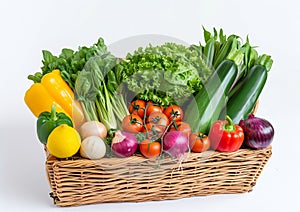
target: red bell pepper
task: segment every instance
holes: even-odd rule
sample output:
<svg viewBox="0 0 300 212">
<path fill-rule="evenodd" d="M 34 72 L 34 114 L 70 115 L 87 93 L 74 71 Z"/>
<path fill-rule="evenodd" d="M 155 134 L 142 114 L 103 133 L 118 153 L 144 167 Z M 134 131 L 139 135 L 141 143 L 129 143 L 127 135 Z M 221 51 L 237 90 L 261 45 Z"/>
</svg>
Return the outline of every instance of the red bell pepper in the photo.
<svg viewBox="0 0 300 212">
<path fill-rule="evenodd" d="M 243 130 L 239 125 L 235 125 L 228 115 L 225 120 L 219 120 L 213 123 L 209 133 L 209 138 L 213 149 L 223 152 L 230 152 L 237 151 L 241 146 L 243 142 L 244 138 L 244 134 Z"/>
</svg>

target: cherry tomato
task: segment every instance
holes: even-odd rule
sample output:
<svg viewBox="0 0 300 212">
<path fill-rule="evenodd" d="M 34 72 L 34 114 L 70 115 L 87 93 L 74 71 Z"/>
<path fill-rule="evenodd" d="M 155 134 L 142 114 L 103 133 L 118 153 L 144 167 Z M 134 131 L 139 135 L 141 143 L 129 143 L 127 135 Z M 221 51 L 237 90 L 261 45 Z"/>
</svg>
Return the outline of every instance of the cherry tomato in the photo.
<svg viewBox="0 0 300 212">
<path fill-rule="evenodd" d="M 144 116 L 146 106 L 146 102 L 143 100 L 135 100 L 133 101 L 132 101 L 129 107 L 129 111 L 131 114 L 135 114 L 140 116 L 142 119 Z"/>
<path fill-rule="evenodd" d="M 148 139 L 146 139 L 141 142 L 139 147 L 141 154 L 147 158 L 151 158 L 159 156 L 161 151 L 161 145 L 160 143 L 155 141 L 153 142 L 152 142 Z"/>
<path fill-rule="evenodd" d="M 177 122 L 181 121 L 183 118 L 183 111 L 180 106 L 174 105 L 170 105 L 172 106 L 168 106 L 164 111 L 164 113 L 169 119 L 171 121 L 173 120 Z"/>
<path fill-rule="evenodd" d="M 210 141 L 207 135 L 198 132 L 190 135 L 189 142 L 190 147 L 193 152 L 197 152 L 197 153 L 206 151 L 207 150 L 210 148 Z"/>
<path fill-rule="evenodd" d="M 166 126 L 169 124 L 169 120 L 167 116 L 164 113 L 160 112 L 152 112 L 148 117 L 147 122 L 155 124 L 155 125 Z"/>
<path fill-rule="evenodd" d="M 171 126 L 170 131 L 179 131 L 183 132 L 188 138 L 191 134 L 191 130 L 192 132 L 190 125 L 188 123 L 184 122 L 177 122 L 175 123 Z"/>
<path fill-rule="evenodd" d="M 151 139 L 152 140 L 157 140 L 161 138 L 165 130 L 165 126 L 161 126 L 151 123 L 147 123 L 146 126 L 146 128 L 142 129 L 144 130 L 142 131 L 147 133 L 147 138 Z"/>
<path fill-rule="evenodd" d="M 151 113 L 156 112 L 161 112 L 162 114 L 163 110 L 163 107 L 158 105 L 155 105 L 152 101 L 148 101 L 147 104 L 146 108 L 146 112 L 147 118 Z"/>
<path fill-rule="evenodd" d="M 125 117 L 122 122 L 122 127 L 126 132 L 137 133 L 142 131 L 143 129 L 143 122 L 139 115 L 134 114 L 130 114 Z"/>
</svg>

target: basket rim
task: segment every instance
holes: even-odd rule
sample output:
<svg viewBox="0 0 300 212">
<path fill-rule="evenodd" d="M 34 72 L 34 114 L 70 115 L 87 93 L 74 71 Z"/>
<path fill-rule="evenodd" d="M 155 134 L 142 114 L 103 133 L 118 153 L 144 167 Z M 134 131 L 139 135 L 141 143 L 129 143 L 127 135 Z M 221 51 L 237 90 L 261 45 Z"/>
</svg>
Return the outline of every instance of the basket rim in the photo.
<svg viewBox="0 0 300 212">
<path fill-rule="evenodd" d="M 57 158 L 47 152 L 46 153 L 46 161 L 50 161 L 64 163 L 72 163 L 72 161 L 77 161 L 84 162 L 87 164 L 93 164 L 96 162 L 106 163 L 113 162 L 121 162 L 125 163 L 136 162 L 145 162 L 143 161 L 151 162 L 155 162 L 158 160 L 171 162 L 172 161 L 179 161 L 177 160 L 179 159 L 168 156 L 161 159 L 153 158 L 147 158 L 140 154 L 141 153 L 136 153 L 133 155 L 129 157 L 106 157 L 99 159 L 93 160 L 79 156 L 75 156 L 70 158 L 64 159 Z M 236 151 L 232 152 L 222 152 L 213 150 L 209 150 L 199 153 L 192 152 L 188 152 L 186 153 L 183 161 L 181 162 L 185 162 L 191 159 L 200 159 L 213 157 L 217 156 L 226 158 L 227 157 L 232 157 L 243 154 L 247 154 L 254 151 L 255 152 L 259 154 L 259 152 L 264 153 L 272 150 L 272 144 L 267 147 L 262 149 L 241 148 Z"/>
</svg>

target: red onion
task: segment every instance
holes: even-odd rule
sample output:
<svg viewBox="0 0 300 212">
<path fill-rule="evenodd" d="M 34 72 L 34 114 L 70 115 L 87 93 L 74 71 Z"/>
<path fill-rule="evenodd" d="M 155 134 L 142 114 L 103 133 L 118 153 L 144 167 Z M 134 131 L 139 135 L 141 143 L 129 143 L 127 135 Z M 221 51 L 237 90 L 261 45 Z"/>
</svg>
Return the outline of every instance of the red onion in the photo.
<svg viewBox="0 0 300 212">
<path fill-rule="evenodd" d="M 112 140 L 112 144 L 111 148 L 114 153 L 118 156 L 123 157 L 128 157 L 132 155 L 136 152 L 138 146 L 138 142 L 136 136 L 135 138 L 134 134 L 126 132 L 122 132 L 118 130 L 118 132 L 117 130 L 114 137 Z"/>
<path fill-rule="evenodd" d="M 188 148 L 188 138 L 183 132 L 179 131 L 171 131 L 167 133 L 166 133 L 163 139 L 163 147 L 164 151 L 171 155 L 173 157 L 179 158 L 183 156 Z"/>
<path fill-rule="evenodd" d="M 270 122 L 264 119 L 256 117 L 252 114 L 250 114 L 246 120 L 241 120 L 239 124 L 242 128 L 243 128 L 245 137 L 244 140 L 245 144 L 250 147 L 255 149 L 259 149 L 264 148 L 270 145 L 273 139 L 274 135 L 274 129 Z"/>
</svg>

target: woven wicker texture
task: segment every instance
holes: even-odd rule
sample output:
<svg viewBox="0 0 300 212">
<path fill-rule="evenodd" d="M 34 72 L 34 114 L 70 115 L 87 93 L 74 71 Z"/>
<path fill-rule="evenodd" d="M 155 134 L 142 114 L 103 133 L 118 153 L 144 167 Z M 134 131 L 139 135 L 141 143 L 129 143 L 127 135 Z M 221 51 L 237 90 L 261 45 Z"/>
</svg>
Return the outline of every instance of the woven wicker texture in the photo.
<svg viewBox="0 0 300 212">
<path fill-rule="evenodd" d="M 46 168 L 52 190 L 51 196 L 52 196 L 56 205 L 63 206 L 72 206 L 96 203 L 109 202 L 135 202 L 182 198 L 194 196 L 200 196 L 216 194 L 239 193 L 247 192 L 251 191 L 264 167 L 272 154 L 271 147 L 259 150 L 241 149 L 235 152 L 225 153 L 210 151 L 199 153 L 189 153 L 181 164 L 176 159 L 166 158 L 159 161 L 159 167 L 157 160 L 150 160 L 138 155 L 133 156 L 126 158 L 105 158 L 98 160 L 89 160 L 80 158 L 73 160 L 58 160 L 50 155 L 46 162 Z"/>
</svg>

